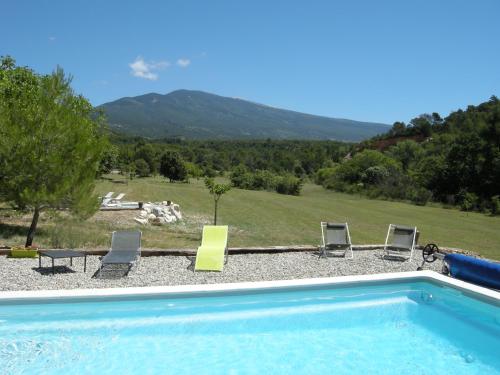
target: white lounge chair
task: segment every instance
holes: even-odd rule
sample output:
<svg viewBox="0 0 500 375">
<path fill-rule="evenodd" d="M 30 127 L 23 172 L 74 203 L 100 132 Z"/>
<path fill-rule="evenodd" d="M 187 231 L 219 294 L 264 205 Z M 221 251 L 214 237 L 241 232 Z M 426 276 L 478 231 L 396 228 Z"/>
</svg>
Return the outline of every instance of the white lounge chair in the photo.
<svg viewBox="0 0 500 375">
<path fill-rule="evenodd" d="M 116 196 L 117 197 L 111 199 L 111 201 L 117 203 L 119 201 L 121 201 L 126 194 L 124 193 L 120 193 L 120 194 Z"/>
<path fill-rule="evenodd" d="M 384 258 L 390 258 L 402 260 L 411 260 L 415 249 L 417 237 L 417 227 L 410 227 L 392 224 L 390 224 L 388 230 L 384 247 Z M 389 240 L 392 234 L 391 242 L 389 244 Z"/>
<path fill-rule="evenodd" d="M 124 275 L 127 276 L 133 265 L 140 259 L 141 253 L 141 239 L 142 233 L 139 231 L 114 231 L 112 234 L 112 239 L 110 251 L 101 259 L 101 264 L 96 277 L 100 277 L 106 266 L 113 265 L 125 265 L 128 267 Z"/>
<path fill-rule="evenodd" d="M 114 192 L 109 192 L 102 198 L 107 199 L 109 199 L 113 196 Z"/>
<path fill-rule="evenodd" d="M 125 196 L 125 193 L 120 193 L 120 194 L 115 197 L 115 198 L 104 199 L 101 205 L 102 206 L 107 207 L 111 207 L 120 206 L 122 198 Z"/>
<path fill-rule="evenodd" d="M 321 222 L 322 238 L 322 244 L 320 248 L 320 257 L 333 256 L 342 256 L 346 257 L 347 253 L 350 252 L 350 258 L 353 259 L 353 253 L 350 235 L 347 223 L 341 223 Z"/>
<path fill-rule="evenodd" d="M 101 197 L 100 196 L 101 201 L 101 205 L 105 205 L 110 202 L 114 193 L 115 192 L 108 192 L 105 196 Z"/>
</svg>

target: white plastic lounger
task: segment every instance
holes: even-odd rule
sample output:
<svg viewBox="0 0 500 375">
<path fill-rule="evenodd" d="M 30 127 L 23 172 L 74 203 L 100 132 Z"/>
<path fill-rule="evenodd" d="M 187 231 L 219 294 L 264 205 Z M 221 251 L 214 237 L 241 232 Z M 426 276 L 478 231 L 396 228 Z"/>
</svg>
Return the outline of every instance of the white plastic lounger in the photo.
<svg viewBox="0 0 500 375">
<path fill-rule="evenodd" d="M 320 257 L 333 256 L 342 256 L 346 257 L 347 253 L 350 252 L 350 258 L 353 259 L 353 253 L 351 240 L 348 225 L 347 223 L 341 223 L 321 222 L 322 238 L 322 244 L 320 248 Z"/>
<path fill-rule="evenodd" d="M 401 260 L 411 260 L 413 255 L 416 244 L 417 227 L 410 227 L 392 224 L 390 224 L 388 230 L 384 247 L 384 258 L 395 258 Z M 392 233 L 391 243 L 389 243 L 389 239 Z"/>
<path fill-rule="evenodd" d="M 102 198 L 107 199 L 109 199 L 113 196 L 114 192 L 109 192 Z"/>
<path fill-rule="evenodd" d="M 112 201 L 119 201 L 127 194 L 123 193 L 120 193 L 119 195 L 112 199 Z"/>
<path fill-rule="evenodd" d="M 101 206 L 106 207 L 111 207 L 121 205 L 121 201 L 126 194 L 125 193 L 121 193 L 114 198 L 104 199 L 101 205 Z"/>
</svg>

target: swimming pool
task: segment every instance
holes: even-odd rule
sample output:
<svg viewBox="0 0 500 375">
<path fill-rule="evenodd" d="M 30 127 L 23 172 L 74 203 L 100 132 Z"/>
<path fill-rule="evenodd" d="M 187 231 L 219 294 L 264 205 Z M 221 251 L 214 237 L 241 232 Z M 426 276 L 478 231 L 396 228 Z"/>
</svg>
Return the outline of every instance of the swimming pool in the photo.
<svg viewBox="0 0 500 375">
<path fill-rule="evenodd" d="M 500 374 L 500 308 L 498 293 L 484 291 L 430 272 L 359 277 L 211 286 L 19 293 L 5 292 L 0 294 L 0 369 L 3 374 L 158 374 L 176 373 L 219 374 L 306 373 L 365 374 Z"/>
</svg>

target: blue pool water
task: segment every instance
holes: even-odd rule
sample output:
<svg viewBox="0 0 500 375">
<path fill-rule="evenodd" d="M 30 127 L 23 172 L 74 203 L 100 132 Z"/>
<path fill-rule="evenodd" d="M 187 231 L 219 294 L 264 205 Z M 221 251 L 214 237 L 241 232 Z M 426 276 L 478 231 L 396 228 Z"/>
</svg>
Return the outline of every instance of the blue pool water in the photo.
<svg viewBox="0 0 500 375">
<path fill-rule="evenodd" d="M 428 282 L 417 282 L 374 284 L 352 287 L 318 288 L 249 294 L 217 295 L 210 297 L 98 301 L 40 304 L 0 304 L 0 373 L 5 374 L 257 374 L 279 373 L 334 374 L 500 374 L 500 307 L 465 295 L 458 290 Z"/>
</svg>

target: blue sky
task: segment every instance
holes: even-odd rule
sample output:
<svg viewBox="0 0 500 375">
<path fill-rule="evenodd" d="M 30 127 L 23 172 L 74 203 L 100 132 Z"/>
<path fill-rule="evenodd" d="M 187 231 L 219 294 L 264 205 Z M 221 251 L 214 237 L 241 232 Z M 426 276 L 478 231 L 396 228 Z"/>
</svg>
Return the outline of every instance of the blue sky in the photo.
<svg viewBox="0 0 500 375">
<path fill-rule="evenodd" d="M 57 64 L 73 75 L 73 87 L 96 105 L 125 96 L 133 96 L 151 92 L 166 93 L 176 89 L 196 89 L 314 114 L 389 123 L 400 120 L 407 121 L 421 113 L 437 111 L 444 116 L 455 109 L 487 100 L 493 94 L 500 96 L 500 0 L 383 1 L 249 1 L 29 1 L 17 0 L 2 3 L 2 32 L 0 36 L 0 55 L 12 55 L 20 65 L 27 65 L 40 72 L 51 72 Z"/>
</svg>

